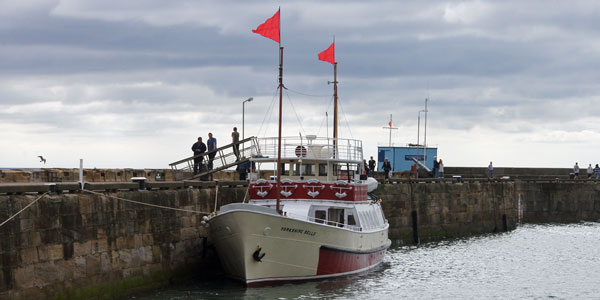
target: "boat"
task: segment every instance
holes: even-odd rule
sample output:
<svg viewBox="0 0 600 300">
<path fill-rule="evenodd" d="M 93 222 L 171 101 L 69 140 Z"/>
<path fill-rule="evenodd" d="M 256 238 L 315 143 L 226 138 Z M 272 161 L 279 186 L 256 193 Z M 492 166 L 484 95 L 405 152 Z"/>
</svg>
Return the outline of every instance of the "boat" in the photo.
<svg viewBox="0 0 600 300">
<path fill-rule="evenodd" d="M 282 77 L 283 49 L 280 44 L 279 95 L 279 133 L 277 137 L 257 138 L 255 152 L 251 156 L 252 170 L 249 176 L 248 201 L 225 205 L 212 215 L 204 217 L 204 223 L 208 228 L 210 241 L 214 244 L 222 266 L 227 274 L 249 286 L 305 280 L 312 280 L 354 274 L 370 270 L 381 263 L 391 242 L 388 238 L 389 225 L 383 214 L 380 200 L 372 193 L 377 187 L 377 180 L 366 176 L 363 161 L 362 142 L 358 140 L 337 138 L 337 63 L 334 64 L 334 124 L 333 137 L 320 138 L 313 135 L 294 137 L 281 137 L 281 107 L 283 83 Z M 274 164 L 273 168 L 264 167 Z"/>
</svg>

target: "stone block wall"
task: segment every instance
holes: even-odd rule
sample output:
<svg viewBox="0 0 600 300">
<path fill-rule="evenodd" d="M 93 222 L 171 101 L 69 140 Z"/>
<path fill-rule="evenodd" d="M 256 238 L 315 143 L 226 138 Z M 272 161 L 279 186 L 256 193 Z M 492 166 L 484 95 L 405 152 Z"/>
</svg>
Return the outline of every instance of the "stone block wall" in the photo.
<svg viewBox="0 0 600 300">
<path fill-rule="evenodd" d="M 114 199 L 112 196 L 160 205 L 204 212 L 213 212 L 215 188 L 205 189 L 192 189 L 122 192 L 99 195 L 86 193 L 53 195 L 41 199 L 17 217 L 0 228 L 0 299 L 45 299 L 61 295 L 65 298 L 82 294 L 81 290 L 102 285 L 116 284 L 125 280 L 139 278 L 152 278 L 156 274 L 164 274 L 207 262 L 203 238 L 207 235 L 201 223 L 202 215 L 143 206 Z M 40 195 L 0 195 L 0 220 L 6 219 L 36 199 Z M 243 200 L 245 188 L 220 188 L 219 205 Z"/>
<path fill-rule="evenodd" d="M 523 181 L 518 183 L 518 197 L 520 197 L 523 214 L 523 223 L 546 223 L 550 222 L 563 223 L 567 223 L 585 221 L 592 221 L 596 222 L 600 221 L 600 182 L 592 181 L 575 181 L 551 182 L 539 182 Z"/>
<path fill-rule="evenodd" d="M 408 183 L 379 185 L 376 194 L 382 198 L 382 205 L 386 216 L 390 224 L 389 235 L 391 239 L 409 243 L 413 243 L 413 211 L 416 212 L 418 233 L 421 241 L 437 240 L 447 238 L 469 236 L 477 234 L 501 231 L 505 229 L 503 216 L 506 216 L 506 229 L 511 230 L 515 228 L 517 219 L 516 203 L 514 182 L 473 182 L 459 183 L 412 182 Z"/>
</svg>

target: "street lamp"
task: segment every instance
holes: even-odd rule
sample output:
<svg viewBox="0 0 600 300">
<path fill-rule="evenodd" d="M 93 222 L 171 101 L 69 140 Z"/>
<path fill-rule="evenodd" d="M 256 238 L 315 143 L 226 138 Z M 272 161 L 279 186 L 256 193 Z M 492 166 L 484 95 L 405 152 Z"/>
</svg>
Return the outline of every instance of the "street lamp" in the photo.
<svg viewBox="0 0 600 300">
<path fill-rule="evenodd" d="M 244 123 L 245 119 L 244 121 L 245 115 L 245 103 L 247 102 L 251 102 L 253 99 L 253 97 L 251 97 L 243 101 L 243 113 L 242 130 L 242 139 L 243 141 L 245 137 L 244 136 Z"/>
</svg>

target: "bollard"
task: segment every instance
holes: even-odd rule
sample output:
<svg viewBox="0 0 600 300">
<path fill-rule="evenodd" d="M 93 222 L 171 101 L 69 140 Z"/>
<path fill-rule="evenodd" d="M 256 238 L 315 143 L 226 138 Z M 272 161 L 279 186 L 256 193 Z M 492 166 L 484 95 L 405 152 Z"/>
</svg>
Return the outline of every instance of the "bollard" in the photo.
<svg viewBox="0 0 600 300">
<path fill-rule="evenodd" d="M 138 190 L 143 191 L 141 190 L 146 190 L 145 185 L 146 178 L 144 177 L 132 177 L 131 180 L 138 183 Z"/>
</svg>

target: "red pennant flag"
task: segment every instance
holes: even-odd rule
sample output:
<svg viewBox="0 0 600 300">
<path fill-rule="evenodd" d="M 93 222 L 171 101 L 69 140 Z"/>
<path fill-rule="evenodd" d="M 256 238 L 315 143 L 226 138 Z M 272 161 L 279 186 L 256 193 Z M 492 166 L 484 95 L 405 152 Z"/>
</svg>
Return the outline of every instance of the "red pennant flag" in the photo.
<svg viewBox="0 0 600 300">
<path fill-rule="evenodd" d="M 280 43 L 280 32 L 279 27 L 280 23 L 279 21 L 280 11 L 278 10 L 273 17 L 266 20 L 263 24 L 259 25 L 256 29 L 252 30 L 253 33 L 256 33 Z"/>
<path fill-rule="evenodd" d="M 328 62 L 332 64 L 335 64 L 335 43 L 336 42 L 332 43 L 330 47 L 322 52 L 318 54 L 318 59 L 324 61 Z"/>
</svg>

